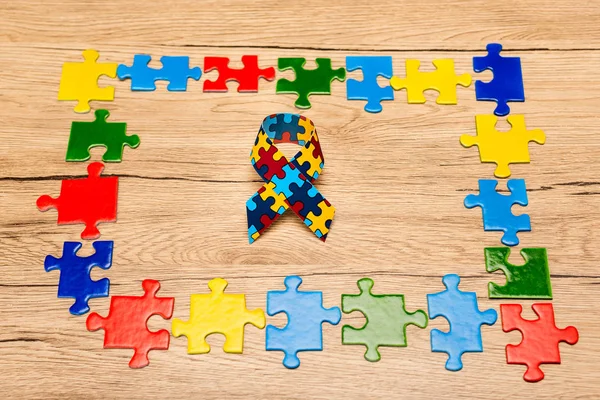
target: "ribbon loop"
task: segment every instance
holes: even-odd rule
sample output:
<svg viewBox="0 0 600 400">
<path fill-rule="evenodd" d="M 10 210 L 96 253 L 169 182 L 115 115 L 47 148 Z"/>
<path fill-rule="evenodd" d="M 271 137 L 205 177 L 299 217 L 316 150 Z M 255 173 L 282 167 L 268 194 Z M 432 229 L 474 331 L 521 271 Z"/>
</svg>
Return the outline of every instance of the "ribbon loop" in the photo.
<svg viewBox="0 0 600 400">
<path fill-rule="evenodd" d="M 265 183 L 247 202 L 248 232 L 249 242 L 252 243 L 290 207 L 316 236 L 325 241 L 336 209 L 326 200 L 313 184 L 321 173 L 324 165 L 324 159 L 315 127 L 311 120 L 301 115 L 286 113 L 269 115 L 263 120 L 249 158 L 255 169 Z M 275 144 L 283 142 L 295 143 L 303 147 L 289 162 Z"/>
</svg>

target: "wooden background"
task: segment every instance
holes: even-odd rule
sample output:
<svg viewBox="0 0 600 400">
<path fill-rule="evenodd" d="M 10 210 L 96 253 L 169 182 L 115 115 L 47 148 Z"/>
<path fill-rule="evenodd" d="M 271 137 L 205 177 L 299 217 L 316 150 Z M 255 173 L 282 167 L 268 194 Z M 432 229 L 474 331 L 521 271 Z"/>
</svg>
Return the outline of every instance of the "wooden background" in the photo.
<svg viewBox="0 0 600 400">
<path fill-rule="evenodd" d="M 467 395 L 482 398 L 597 398 L 600 392 L 600 314 L 597 307 L 600 181 L 599 159 L 600 2 L 502 1 L 291 1 L 269 2 L 233 0 L 207 1 L 175 0 L 162 2 L 21 0 L 0 3 L 0 392 L 10 398 L 373 398 L 454 398 Z M 408 328 L 408 348 L 382 348 L 380 363 L 365 362 L 361 346 L 341 346 L 341 325 L 361 325 L 365 319 L 358 313 L 344 315 L 340 326 L 324 325 L 324 352 L 301 353 L 301 368 L 287 371 L 281 364 L 282 353 L 264 351 L 264 331 L 247 326 L 244 355 L 223 354 L 221 335 L 210 336 L 211 354 L 187 356 L 185 338 L 172 339 L 170 350 L 150 352 L 151 366 L 138 371 L 127 368 L 131 350 L 102 350 L 103 332 L 86 332 L 84 318 L 69 315 L 70 299 L 56 299 L 58 272 L 44 273 L 43 261 L 46 254 L 61 255 L 63 241 L 78 240 L 82 226 L 56 226 L 56 212 L 39 213 L 34 203 L 40 194 L 58 195 L 61 178 L 86 175 L 86 163 L 64 163 L 71 120 L 90 121 L 94 114 L 76 115 L 72 103 L 56 101 L 62 62 L 79 61 L 82 49 L 99 49 L 102 61 L 130 64 L 134 54 L 189 55 L 193 64 L 203 66 L 203 56 L 230 56 L 237 67 L 241 54 L 259 54 L 262 66 L 276 65 L 277 57 L 331 57 L 335 66 L 344 66 L 345 55 L 393 55 L 396 74 L 403 75 L 405 59 L 454 58 L 458 72 L 471 72 L 471 56 L 484 55 L 486 42 L 501 42 L 509 55 L 521 56 L 527 102 L 511 104 L 512 114 L 525 114 L 528 127 L 544 129 L 548 143 L 530 146 L 532 164 L 512 166 L 513 178 L 526 178 L 530 206 L 514 210 L 530 214 L 533 232 L 519 234 L 522 246 L 548 248 L 558 327 L 576 325 L 581 336 L 577 346 L 560 345 L 563 364 L 543 366 L 547 378 L 536 385 L 523 382 L 524 366 L 505 364 L 504 345 L 520 342 L 519 332 L 502 333 L 501 323 L 483 329 L 484 353 L 464 355 L 464 370 L 453 373 L 444 369 L 445 354 L 430 352 L 429 329 L 448 327 L 443 318 L 431 321 L 428 329 Z M 346 100 L 345 83 L 333 82 L 331 96 L 312 96 L 312 108 L 302 112 L 316 123 L 327 162 L 316 185 L 338 210 L 327 243 L 319 242 L 292 213 L 287 213 L 252 246 L 247 243 L 245 201 L 262 185 L 247 157 L 263 116 L 277 112 L 296 112 L 292 95 L 275 95 L 275 82 L 261 82 L 259 94 L 202 94 L 202 83 L 190 81 L 187 93 L 169 93 L 162 82 L 154 93 L 130 92 L 129 82 L 102 78 L 100 85 L 116 85 L 116 101 L 91 103 L 93 108 L 109 108 L 112 121 L 127 121 L 128 132 L 141 135 L 139 149 L 126 149 L 123 163 L 107 165 L 105 173 L 120 175 L 118 224 L 101 224 L 102 239 L 116 241 L 112 269 L 94 271 L 93 277 L 110 276 L 112 295 L 141 295 L 141 281 L 147 277 L 162 281 L 161 295 L 176 297 L 174 317 L 188 319 L 190 294 L 207 292 L 207 282 L 216 276 L 228 279 L 230 293 L 247 293 L 248 308 L 265 308 L 266 291 L 283 288 L 283 277 L 294 273 L 304 277 L 303 289 L 324 291 L 325 306 L 340 305 L 340 294 L 357 292 L 356 281 L 366 275 L 376 280 L 376 293 L 406 293 L 407 309 L 426 308 L 426 294 L 442 290 L 441 277 L 448 272 L 462 275 L 462 290 L 477 291 L 481 308 L 499 308 L 500 301 L 487 300 L 487 281 L 503 282 L 503 276 L 485 273 L 483 247 L 500 245 L 500 233 L 482 231 L 481 211 L 464 209 L 463 197 L 476 190 L 478 178 L 493 178 L 494 165 L 479 163 L 477 148 L 465 149 L 458 144 L 461 133 L 475 134 L 474 115 L 493 112 L 494 103 L 475 101 L 474 88 L 458 88 L 458 106 L 436 106 L 432 92 L 426 105 L 408 105 L 403 91 L 378 114 L 365 113 L 362 102 Z M 92 299 L 91 308 L 105 316 L 110 299 Z M 170 322 L 153 316 L 150 329 L 170 328 Z M 285 316 L 268 317 L 269 324 L 285 325 Z M 534 317 L 527 300 L 524 317 Z M 92 160 L 99 160 L 103 151 L 94 150 Z M 520 262 L 516 247 L 510 261 Z M 92 253 L 89 241 L 82 254 Z M 288 70 L 277 77 L 294 77 Z M 347 74 L 360 79 L 360 71 Z"/>
</svg>

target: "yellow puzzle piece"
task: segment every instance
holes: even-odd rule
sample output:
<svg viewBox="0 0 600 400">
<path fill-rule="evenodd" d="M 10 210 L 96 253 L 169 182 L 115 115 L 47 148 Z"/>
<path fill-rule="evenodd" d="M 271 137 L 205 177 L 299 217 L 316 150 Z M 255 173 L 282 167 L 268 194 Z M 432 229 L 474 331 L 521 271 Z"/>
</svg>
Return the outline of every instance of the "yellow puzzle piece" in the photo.
<svg viewBox="0 0 600 400">
<path fill-rule="evenodd" d="M 426 102 L 423 92 L 427 90 L 435 90 L 440 92 L 435 103 L 445 105 L 457 104 L 456 85 L 467 87 L 471 85 L 471 76 L 466 73 L 459 76 L 455 75 L 454 62 L 452 59 L 442 59 L 434 60 L 433 64 L 437 69 L 432 72 L 419 72 L 420 61 L 410 59 L 405 61 L 406 69 L 406 78 L 403 79 L 396 76 L 391 77 L 390 84 L 394 90 L 407 89 L 408 104 L 422 104 Z"/>
<path fill-rule="evenodd" d="M 113 78 L 116 78 L 117 63 L 96 63 L 99 57 L 99 53 L 94 50 L 85 50 L 83 53 L 84 62 L 65 62 L 63 66 L 58 96 L 58 100 L 73 101 L 79 101 L 73 110 L 78 113 L 85 113 L 90 111 L 89 103 L 91 100 L 108 101 L 114 100 L 114 87 L 98 87 L 98 78 L 103 75 Z"/>
<path fill-rule="evenodd" d="M 223 294 L 228 283 L 225 279 L 216 278 L 207 283 L 212 293 L 208 294 L 191 294 L 190 319 L 186 322 L 175 318 L 172 323 L 172 334 L 176 337 L 183 335 L 188 338 L 188 354 L 204 354 L 210 352 L 210 346 L 205 340 L 208 335 L 215 333 L 222 333 L 226 338 L 223 349 L 227 353 L 242 353 L 243 349 L 244 329 L 246 324 L 250 323 L 260 329 L 264 329 L 266 322 L 264 312 L 261 308 L 250 311 L 246 309 L 245 294 Z"/>
<path fill-rule="evenodd" d="M 500 178 L 506 178 L 511 175 L 509 164 L 514 163 L 530 163 L 530 158 L 528 148 L 528 143 L 532 141 L 542 145 L 545 143 L 545 134 L 541 129 L 526 130 L 524 115 L 512 115 L 507 117 L 507 121 L 512 126 L 509 132 L 500 132 L 495 129 L 497 118 L 495 115 L 476 115 L 476 124 L 477 136 L 472 136 L 467 134 L 460 136 L 460 143 L 467 148 L 475 145 L 479 147 L 480 158 L 482 162 L 492 162 L 498 164 L 494 175 Z"/>
</svg>

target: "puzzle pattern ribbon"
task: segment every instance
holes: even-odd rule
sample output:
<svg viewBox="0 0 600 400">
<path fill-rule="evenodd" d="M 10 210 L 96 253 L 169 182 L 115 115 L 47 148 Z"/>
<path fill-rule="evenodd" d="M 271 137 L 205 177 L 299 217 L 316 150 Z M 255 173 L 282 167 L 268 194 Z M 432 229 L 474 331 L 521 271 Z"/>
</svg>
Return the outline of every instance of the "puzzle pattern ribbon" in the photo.
<svg viewBox="0 0 600 400">
<path fill-rule="evenodd" d="M 267 116 L 262 123 L 250 155 L 252 164 L 265 183 L 247 202 L 248 234 L 249 242 L 253 243 L 261 234 L 290 207 L 303 221 L 316 236 L 325 241 L 336 210 L 321 194 L 313 184 L 323 169 L 324 160 L 316 130 L 312 121 L 302 115 L 284 113 Z M 289 161 L 274 144 L 282 142 L 296 143 L 304 147 Z"/>
</svg>

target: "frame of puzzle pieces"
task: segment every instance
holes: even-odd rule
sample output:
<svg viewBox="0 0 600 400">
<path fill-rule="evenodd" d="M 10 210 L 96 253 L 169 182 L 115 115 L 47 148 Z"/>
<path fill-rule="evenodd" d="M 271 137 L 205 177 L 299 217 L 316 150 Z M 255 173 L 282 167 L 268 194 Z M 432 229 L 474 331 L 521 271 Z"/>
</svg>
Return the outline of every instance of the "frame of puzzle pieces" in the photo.
<svg viewBox="0 0 600 400">
<path fill-rule="evenodd" d="M 148 353 L 153 350 L 168 350 L 171 337 L 187 336 L 189 354 L 204 354 L 211 350 L 205 337 L 219 332 L 226 337 L 223 351 L 242 354 L 246 324 L 265 330 L 265 350 L 283 352 L 283 365 L 291 370 L 300 366 L 300 352 L 323 350 L 323 323 L 338 325 L 343 313 L 361 312 L 367 320 L 362 327 L 343 325 L 342 344 L 364 346 L 364 359 L 375 363 L 381 359 L 379 347 L 407 347 L 408 326 L 425 329 L 430 318 L 444 317 L 451 328 L 446 332 L 433 328 L 430 333 L 431 351 L 447 354 L 445 366 L 450 372 L 463 369 L 463 354 L 484 351 L 482 325 L 494 326 L 499 316 L 495 309 L 479 311 L 476 293 L 459 290 L 460 276 L 448 273 L 442 279 L 445 290 L 427 295 L 427 310 L 406 311 L 403 293 L 373 294 L 375 283 L 370 277 L 357 281 L 359 293 L 341 294 L 340 306 L 324 307 L 322 291 L 301 291 L 302 277 L 289 275 L 283 282 L 286 290 L 271 290 L 266 293 L 266 312 L 270 316 L 285 312 L 288 322 L 283 328 L 267 324 L 264 310 L 247 310 L 245 294 L 224 293 L 229 282 L 218 277 L 208 282 L 209 292 L 191 295 L 189 321 L 173 319 L 171 330 L 149 331 L 146 324 L 153 314 L 170 320 L 175 306 L 175 298 L 157 296 L 161 283 L 150 279 L 142 281 L 143 296 L 111 296 L 109 313 L 105 318 L 93 312 L 87 317 L 86 326 L 89 331 L 104 330 L 104 347 L 134 350 L 129 367 L 139 368 L 149 365 Z M 419 60 L 406 60 L 406 77 L 394 76 L 391 56 L 347 56 L 346 67 L 334 69 L 329 58 L 316 58 L 316 69 L 305 69 L 305 58 L 279 58 L 277 66 L 280 71 L 291 69 L 297 74 L 294 82 L 284 78 L 277 80 L 276 92 L 297 94 L 296 107 L 310 108 L 309 95 L 330 94 L 332 80 L 345 80 L 347 71 L 362 70 L 363 80 L 347 79 L 347 99 L 366 101 L 365 110 L 372 113 L 382 112 L 382 101 L 392 101 L 396 90 L 406 90 L 408 103 L 423 104 L 426 100 L 422 92 L 433 89 L 439 92 L 436 102 L 441 105 L 457 104 L 457 85 L 468 87 L 472 83 L 470 74 L 455 74 L 453 59 L 433 60 L 435 71 L 421 72 Z M 300 203 L 316 202 L 330 206 L 329 224 L 311 230 L 324 241 L 333 217 L 333 207 L 311 185 L 323 169 L 323 158 L 314 124 L 306 117 L 290 114 L 274 114 L 264 119 L 251 155 L 251 163 L 266 183 L 249 201 L 249 237 L 251 243 L 266 227 L 261 215 L 251 221 L 250 213 L 264 201 L 267 210 L 282 213 L 290 207 L 305 221 L 308 216 L 296 204 L 293 191 L 273 191 L 290 171 L 298 170 L 295 186 L 306 196 Z M 462 135 L 459 142 L 465 147 L 478 146 L 481 162 L 496 163 L 496 178 L 511 177 L 510 163 L 529 163 L 528 142 L 544 143 L 546 135 L 539 129 L 527 130 L 523 114 L 507 116 L 511 131 L 496 131 L 497 116 L 509 115 L 508 103 L 525 101 L 520 58 L 500 56 L 502 45 L 489 43 L 486 56 L 473 56 L 473 68 L 476 73 L 491 69 L 494 77 L 490 82 L 475 81 L 476 100 L 497 102 L 493 115 L 475 115 L 476 136 Z M 197 67 L 189 67 L 189 58 L 182 56 L 162 56 L 162 69 L 149 68 L 150 55 L 135 55 L 132 66 L 98 62 L 99 52 L 86 49 L 83 63 L 64 63 L 58 100 L 77 101 L 74 112 L 88 112 L 90 100 L 114 100 L 114 88 L 97 86 L 99 76 L 131 80 L 131 89 L 135 91 L 153 91 L 157 80 L 167 80 L 169 91 L 186 91 L 188 79 L 199 80 L 203 72 Z M 526 320 L 521 317 L 522 306 L 518 304 L 500 304 L 501 328 L 506 332 L 517 330 L 522 333 L 521 343 L 506 345 L 507 363 L 526 365 L 524 380 L 536 383 L 544 378 L 541 364 L 560 363 L 559 342 L 574 344 L 579 340 L 576 327 L 557 328 L 552 303 L 544 302 L 531 306 L 538 319 Z M 102 222 L 116 222 L 118 176 L 100 176 L 105 165 L 95 161 L 87 166 L 89 177 L 63 180 L 59 197 L 41 196 L 36 204 L 40 210 L 58 209 L 58 224 L 86 224 L 80 238 L 92 240 L 101 237 L 97 225 Z M 43 265 L 47 272 L 59 269 L 58 297 L 72 298 L 71 315 L 84 315 L 90 311 L 89 301 L 95 298 L 109 297 L 110 279 L 91 280 L 90 274 L 94 266 L 108 271 L 112 267 L 113 241 L 93 241 L 95 253 L 86 257 L 78 256 L 81 242 L 64 242 L 61 259 L 48 254 Z M 510 247 L 484 248 L 486 272 L 504 272 L 506 285 L 488 282 L 489 299 L 553 300 L 546 248 L 523 248 L 520 253 L 524 261 L 522 265 L 509 264 Z M 532 230 L 529 215 L 513 215 L 512 205 L 528 206 L 525 180 L 508 179 L 508 196 L 497 191 L 498 180 L 480 179 L 478 195 L 470 194 L 463 200 L 466 208 L 481 207 L 484 231 L 503 231 L 501 242 L 508 247 L 519 244 L 518 232 Z M 122 162 L 125 145 L 135 150 L 140 144 L 139 135 L 126 135 L 126 123 L 108 121 L 108 110 L 95 110 L 95 121 L 73 122 L 65 161 L 82 163 L 90 158 L 89 150 L 96 146 L 106 147 L 103 162 Z M 230 68 L 228 57 L 204 57 L 204 73 L 215 69 L 219 74 L 217 80 L 204 80 L 203 92 L 227 92 L 227 81 L 238 81 L 238 92 L 258 92 L 259 79 L 274 80 L 275 67 L 259 68 L 258 56 L 244 55 L 240 69 Z M 279 141 L 291 141 L 304 147 L 290 162 L 279 153 L 275 145 Z M 383 87 L 377 83 L 378 77 L 388 78 L 390 85 Z"/>
</svg>

